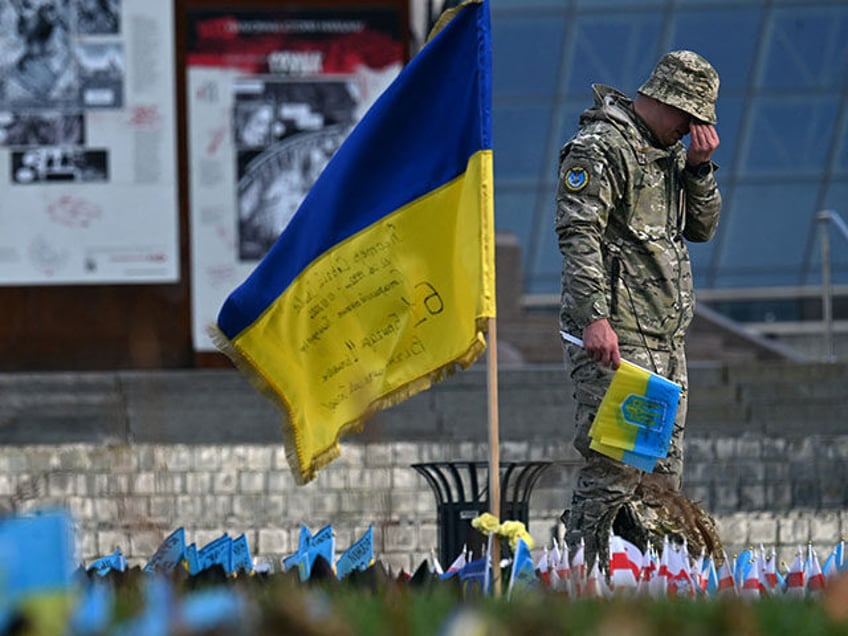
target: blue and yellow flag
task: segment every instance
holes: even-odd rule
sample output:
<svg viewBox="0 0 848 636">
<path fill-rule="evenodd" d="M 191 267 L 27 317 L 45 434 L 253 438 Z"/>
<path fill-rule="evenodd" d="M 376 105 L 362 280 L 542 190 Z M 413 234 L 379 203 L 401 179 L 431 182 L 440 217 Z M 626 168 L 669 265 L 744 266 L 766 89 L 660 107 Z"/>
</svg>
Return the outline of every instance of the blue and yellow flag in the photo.
<svg viewBox="0 0 848 636">
<path fill-rule="evenodd" d="M 246 280 L 227 298 L 211 331 L 217 346 L 249 377 L 256 387 L 285 411 L 284 434 L 289 462 L 299 483 L 312 480 L 318 470 L 340 455 L 339 440 L 346 433 L 361 431 L 366 417 L 424 390 L 458 368 L 470 366 L 485 349 L 486 320 L 495 316 L 492 152 L 491 145 L 491 47 L 488 0 L 464 2 L 441 18 L 429 41 L 384 92 L 338 150 L 268 254 Z"/>
<path fill-rule="evenodd" d="M 676 417 L 681 390 L 680 385 L 622 359 L 601 404 L 588 434 L 593 439 L 589 447 L 598 452 L 651 473 L 658 458 L 667 456 Z"/>
</svg>

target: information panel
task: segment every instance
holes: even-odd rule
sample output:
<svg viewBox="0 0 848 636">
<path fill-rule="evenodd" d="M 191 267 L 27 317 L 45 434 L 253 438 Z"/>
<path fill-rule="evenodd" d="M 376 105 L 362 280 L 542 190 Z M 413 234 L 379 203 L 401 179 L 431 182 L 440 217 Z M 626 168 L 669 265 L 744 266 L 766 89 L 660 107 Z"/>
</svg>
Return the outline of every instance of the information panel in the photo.
<svg viewBox="0 0 848 636">
<path fill-rule="evenodd" d="M 335 8 L 192 10 L 187 14 L 187 101 L 189 120 L 190 217 L 192 256 L 193 341 L 196 351 L 216 351 L 206 332 L 229 293 L 246 278 L 289 222 L 319 174 L 350 131 L 382 91 L 399 74 L 404 58 L 401 16 L 397 7 Z"/>
<path fill-rule="evenodd" d="M 0 285 L 155 283 L 178 281 L 180 273 L 175 121 L 173 0 L 21 0 L 0 3 L 0 239 Z"/>
</svg>

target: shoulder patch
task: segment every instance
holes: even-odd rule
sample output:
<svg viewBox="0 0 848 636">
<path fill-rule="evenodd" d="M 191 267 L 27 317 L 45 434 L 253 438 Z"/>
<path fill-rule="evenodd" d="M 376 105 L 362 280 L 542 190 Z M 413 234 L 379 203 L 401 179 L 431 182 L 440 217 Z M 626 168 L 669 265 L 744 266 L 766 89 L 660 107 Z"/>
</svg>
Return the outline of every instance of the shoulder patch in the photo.
<svg viewBox="0 0 848 636">
<path fill-rule="evenodd" d="M 585 188 L 589 182 L 589 175 L 587 170 L 581 166 L 577 165 L 574 165 L 565 172 L 563 179 L 564 186 L 571 192 L 578 192 Z"/>
</svg>

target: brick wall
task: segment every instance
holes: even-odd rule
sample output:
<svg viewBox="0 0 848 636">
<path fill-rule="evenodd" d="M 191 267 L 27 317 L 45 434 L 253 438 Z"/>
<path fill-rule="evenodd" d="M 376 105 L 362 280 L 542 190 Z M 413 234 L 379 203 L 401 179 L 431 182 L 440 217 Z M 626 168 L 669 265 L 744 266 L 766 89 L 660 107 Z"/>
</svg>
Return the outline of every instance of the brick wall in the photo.
<svg viewBox="0 0 848 636">
<path fill-rule="evenodd" d="M 17 511 L 67 505 L 77 520 L 80 557 L 89 560 L 120 546 L 131 561 L 143 562 L 171 530 L 183 525 L 188 539 L 201 545 L 223 533 L 245 534 L 254 553 L 277 557 L 294 550 L 301 522 L 316 530 L 327 523 L 335 524 L 337 551 L 343 551 L 373 523 L 378 556 L 395 569 L 413 570 L 438 543 L 435 495 L 411 464 L 422 462 L 487 459 L 485 373 L 476 367 L 374 418 L 363 433 L 343 443 L 343 455 L 306 486 L 295 486 L 281 447 L 277 413 L 233 371 L 0 375 L 0 507 Z M 784 365 L 758 368 L 714 367 L 691 370 L 692 407 L 687 434 L 686 491 L 715 514 L 729 553 L 750 545 L 774 546 L 785 560 L 798 545 L 810 541 L 825 550 L 848 531 L 848 491 L 844 488 L 848 455 L 848 430 L 845 426 L 845 367 Z M 529 529 L 538 542 L 547 542 L 568 499 L 578 457 L 570 445 L 570 387 L 561 369 L 541 368 L 504 371 L 499 378 L 501 461 L 552 461 L 530 497 Z"/>
</svg>

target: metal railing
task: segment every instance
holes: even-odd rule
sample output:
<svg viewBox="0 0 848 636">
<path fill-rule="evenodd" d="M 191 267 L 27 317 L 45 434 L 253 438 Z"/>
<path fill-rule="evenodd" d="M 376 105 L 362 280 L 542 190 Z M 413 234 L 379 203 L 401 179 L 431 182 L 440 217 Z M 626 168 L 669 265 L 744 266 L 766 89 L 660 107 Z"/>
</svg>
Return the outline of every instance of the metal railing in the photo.
<svg viewBox="0 0 848 636">
<path fill-rule="evenodd" d="M 840 215 L 831 210 L 822 210 L 816 214 L 816 219 L 820 226 L 822 269 L 822 311 L 825 335 L 825 356 L 828 361 L 835 361 L 833 315 L 833 294 L 831 276 L 830 235 L 829 231 L 831 226 L 841 233 L 844 239 L 848 242 L 848 227 Z"/>
</svg>

